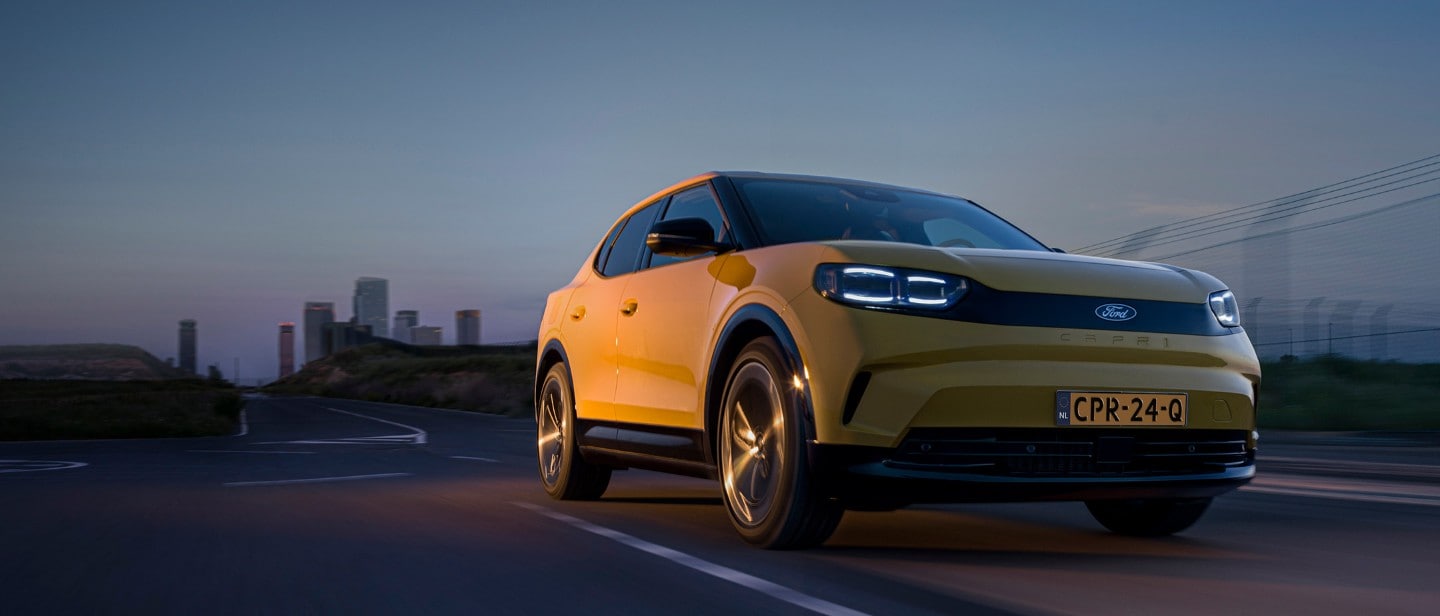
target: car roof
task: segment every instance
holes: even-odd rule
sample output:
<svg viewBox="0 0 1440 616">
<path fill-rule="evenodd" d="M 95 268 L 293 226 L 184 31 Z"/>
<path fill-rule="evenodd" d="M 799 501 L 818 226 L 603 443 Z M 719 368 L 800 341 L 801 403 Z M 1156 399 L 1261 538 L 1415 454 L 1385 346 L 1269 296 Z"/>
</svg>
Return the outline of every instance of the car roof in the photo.
<svg viewBox="0 0 1440 616">
<path fill-rule="evenodd" d="M 630 210 L 635 210 L 640 206 L 682 188 L 719 177 L 741 179 L 769 179 L 821 183 L 840 183 L 881 189 L 896 190 L 950 197 L 956 196 L 928 190 L 856 179 L 826 176 L 750 171 L 710 171 L 684 179 L 652 194 L 635 204 Z"/>
</svg>

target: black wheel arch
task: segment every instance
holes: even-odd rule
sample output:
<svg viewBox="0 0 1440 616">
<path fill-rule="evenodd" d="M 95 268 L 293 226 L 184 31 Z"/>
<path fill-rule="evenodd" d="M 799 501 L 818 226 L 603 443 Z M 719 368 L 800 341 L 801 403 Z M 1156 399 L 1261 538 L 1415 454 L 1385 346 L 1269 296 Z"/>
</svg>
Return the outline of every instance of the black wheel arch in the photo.
<svg viewBox="0 0 1440 616">
<path fill-rule="evenodd" d="M 564 362 L 568 373 L 570 363 L 564 347 L 559 340 L 552 339 L 545 344 L 537 354 L 537 364 L 532 391 L 533 407 L 538 421 L 539 415 L 540 392 L 546 375 L 552 366 Z"/>
<path fill-rule="evenodd" d="M 706 459 L 712 464 L 718 464 L 718 443 L 716 439 L 722 401 L 729 371 L 740 352 L 750 341 L 767 336 L 777 341 L 793 374 L 804 374 L 803 359 L 792 333 L 781 317 L 769 307 L 757 303 L 741 307 L 729 318 L 717 339 L 710 363 L 706 381 L 705 402 Z M 801 415 L 804 419 L 805 440 L 812 443 L 815 438 L 815 422 L 808 380 L 802 379 L 803 387 L 801 394 Z"/>
</svg>

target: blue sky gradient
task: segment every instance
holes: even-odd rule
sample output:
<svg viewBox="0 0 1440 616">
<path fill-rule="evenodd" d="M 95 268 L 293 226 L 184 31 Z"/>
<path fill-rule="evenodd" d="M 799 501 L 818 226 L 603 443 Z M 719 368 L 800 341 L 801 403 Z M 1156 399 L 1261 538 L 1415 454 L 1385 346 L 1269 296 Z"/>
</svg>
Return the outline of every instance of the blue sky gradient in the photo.
<svg viewBox="0 0 1440 616">
<path fill-rule="evenodd" d="M 241 362 L 241 377 L 274 376 L 276 322 L 300 320 L 303 301 L 334 301 L 345 319 L 355 277 L 389 278 L 392 310 L 416 309 L 452 341 L 455 309 L 482 308 L 486 343 L 532 339 L 545 293 L 565 283 L 620 210 L 673 181 L 710 169 L 748 169 L 844 176 L 916 186 L 974 198 L 1054 246 L 1078 247 L 1162 223 L 1272 198 L 1440 152 L 1439 2 L 851 2 L 784 3 L 280 2 L 134 2 L 7 3 L 0 11 L 0 315 L 0 343 L 122 342 L 172 357 L 180 318 L 199 320 L 201 364 Z"/>
</svg>

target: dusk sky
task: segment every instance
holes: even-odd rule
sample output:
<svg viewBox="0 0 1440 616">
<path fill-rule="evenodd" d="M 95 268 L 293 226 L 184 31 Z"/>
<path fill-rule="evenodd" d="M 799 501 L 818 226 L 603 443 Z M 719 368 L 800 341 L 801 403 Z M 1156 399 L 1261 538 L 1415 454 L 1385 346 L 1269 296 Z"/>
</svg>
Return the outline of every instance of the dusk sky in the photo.
<svg viewBox="0 0 1440 616">
<path fill-rule="evenodd" d="M 198 320 L 200 364 L 216 363 L 229 376 L 238 356 L 243 379 L 276 375 L 276 322 L 300 320 L 304 301 L 333 301 L 348 319 L 354 280 L 363 275 L 390 279 L 390 310 L 413 309 L 453 341 L 455 309 L 481 308 L 484 343 L 533 339 L 546 293 L 566 283 L 615 217 L 632 203 L 679 179 L 708 170 L 742 169 L 855 177 L 960 194 L 986 205 L 1051 245 L 1074 248 L 1171 221 L 1273 198 L 1440 153 L 1440 3 L 1436 2 L 1303 2 L 408 2 L 11 2 L 0 15 L 0 344 L 111 342 L 139 345 L 162 358 L 175 356 L 177 321 Z"/>
</svg>

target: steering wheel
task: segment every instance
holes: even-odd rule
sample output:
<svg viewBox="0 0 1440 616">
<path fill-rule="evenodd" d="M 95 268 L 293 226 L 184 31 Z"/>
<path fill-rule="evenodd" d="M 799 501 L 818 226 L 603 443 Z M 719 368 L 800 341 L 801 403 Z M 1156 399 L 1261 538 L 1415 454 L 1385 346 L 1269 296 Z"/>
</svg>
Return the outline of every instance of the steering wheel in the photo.
<svg viewBox="0 0 1440 616">
<path fill-rule="evenodd" d="M 955 238 L 953 239 L 947 240 L 937 245 L 940 247 L 962 247 L 973 248 L 975 247 L 974 243 L 962 238 Z"/>
</svg>

